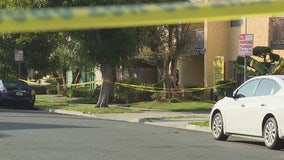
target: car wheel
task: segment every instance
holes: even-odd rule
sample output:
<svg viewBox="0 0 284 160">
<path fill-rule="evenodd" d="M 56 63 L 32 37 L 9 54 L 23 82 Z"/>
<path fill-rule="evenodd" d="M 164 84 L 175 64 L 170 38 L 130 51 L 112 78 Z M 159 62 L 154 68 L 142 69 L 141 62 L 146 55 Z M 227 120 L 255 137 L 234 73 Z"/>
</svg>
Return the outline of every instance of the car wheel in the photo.
<svg viewBox="0 0 284 160">
<path fill-rule="evenodd" d="M 267 147 L 271 149 L 279 149 L 280 145 L 280 140 L 278 134 L 278 128 L 277 123 L 274 117 L 269 118 L 267 121 L 266 121 L 264 126 L 263 131 L 264 142 Z"/>
<path fill-rule="evenodd" d="M 211 125 L 212 124 L 211 128 L 213 137 L 215 138 L 213 139 L 220 140 L 227 140 L 228 136 L 224 134 L 223 127 L 223 121 L 221 113 L 216 113 L 213 118 L 212 121 Z"/>
</svg>

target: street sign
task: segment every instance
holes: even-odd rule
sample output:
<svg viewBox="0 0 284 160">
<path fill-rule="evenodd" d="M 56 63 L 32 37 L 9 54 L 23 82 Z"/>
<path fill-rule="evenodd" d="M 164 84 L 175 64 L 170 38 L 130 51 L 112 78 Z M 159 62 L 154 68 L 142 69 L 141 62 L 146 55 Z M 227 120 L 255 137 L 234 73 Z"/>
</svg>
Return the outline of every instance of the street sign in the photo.
<svg viewBox="0 0 284 160">
<path fill-rule="evenodd" d="M 16 50 L 15 53 L 15 61 L 23 61 L 24 59 L 24 57 L 23 50 Z"/>
<path fill-rule="evenodd" d="M 253 54 L 253 44 L 254 38 L 253 34 L 240 34 L 239 41 L 239 55 L 242 56 L 252 56 Z"/>
</svg>

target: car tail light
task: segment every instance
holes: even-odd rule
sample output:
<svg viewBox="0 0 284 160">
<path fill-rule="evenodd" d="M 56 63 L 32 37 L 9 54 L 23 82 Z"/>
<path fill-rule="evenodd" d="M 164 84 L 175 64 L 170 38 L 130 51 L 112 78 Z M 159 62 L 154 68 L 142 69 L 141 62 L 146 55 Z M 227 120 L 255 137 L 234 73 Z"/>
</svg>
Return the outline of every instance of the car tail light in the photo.
<svg viewBox="0 0 284 160">
<path fill-rule="evenodd" d="M 0 90 L 1 93 L 8 93 L 7 89 L 5 88 L 4 88 Z"/>
</svg>

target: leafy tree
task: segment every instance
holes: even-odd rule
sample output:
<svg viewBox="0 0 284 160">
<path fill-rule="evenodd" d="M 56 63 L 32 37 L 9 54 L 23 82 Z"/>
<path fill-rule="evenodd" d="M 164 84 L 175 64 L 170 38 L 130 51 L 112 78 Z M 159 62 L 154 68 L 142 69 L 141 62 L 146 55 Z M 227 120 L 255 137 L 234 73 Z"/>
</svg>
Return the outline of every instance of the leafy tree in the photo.
<svg viewBox="0 0 284 160">
<path fill-rule="evenodd" d="M 283 75 L 284 73 L 284 59 L 282 58 L 280 58 L 278 62 L 276 62 L 274 66 L 271 68 L 270 73 L 271 74 L 279 74 Z"/>
<path fill-rule="evenodd" d="M 256 46 L 253 50 L 253 55 L 255 56 L 247 57 L 248 72 L 247 70 L 248 77 L 249 76 L 256 76 L 268 74 L 273 74 L 277 72 L 276 70 L 277 65 L 275 67 L 275 63 L 276 65 L 281 60 L 279 55 L 272 53 L 270 48 L 269 47 L 261 46 Z M 234 65 L 234 67 L 239 74 L 243 74 L 244 68 L 243 69 L 244 61 L 244 57 L 240 56 L 237 57 L 236 65 Z"/>
<path fill-rule="evenodd" d="M 10 68 L 11 71 L 12 67 L 15 71 L 16 65 L 17 64 L 12 62 L 10 57 L 14 58 L 15 50 L 23 50 L 24 54 L 24 60 L 22 63 L 21 75 L 19 76 L 22 78 L 26 78 L 28 73 L 27 69 L 36 69 L 40 74 L 39 76 L 43 75 L 49 72 L 50 61 L 48 61 L 49 54 L 51 53 L 54 48 L 56 48 L 56 43 L 54 43 L 54 37 L 55 33 L 43 32 L 38 32 L 36 33 L 11 33 L 1 34 L 2 39 L 3 43 L 10 43 L 8 44 L 0 45 L 1 49 L 2 56 L 9 55 L 9 60 L 7 65 L 3 69 L 4 72 Z M 27 1 L 11 0 L 7 0 L 0 3 L 0 8 L 7 10 L 11 10 L 31 8 L 40 8 L 45 5 L 47 0 L 35 1 Z"/>
<path fill-rule="evenodd" d="M 81 42 L 85 50 L 86 55 L 85 56 L 89 59 L 93 60 L 100 68 L 102 75 L 103 82 L 102 85 L 100 95 L 98 102 L 96 106 L 99 107 L 108 107 L 109 95 L 112 87 L 112 83 L 114 80 L 114 76 L 115 67 L 119 65 L 119 64 L 130 56 L 135 54 L 137 49 L 136 28 L 126 28 L 124 29 L 109 29 L 99 30 L 81 31 L 80 36 L 82 41 Z"/>
<path fill-rule="evenodd" d="M 34 69 L 38 71 L 38 78 L 39 78 L 51 72 L 49 65 L 50 66 L 52 62 L 49 59 L 51 53 L 55 50 L 57 42 L 56 44 L 55 42 L 56 38 L 56 34 L 54 33 L 45 32 L 41 32 L 39 33 L 22 33 L 16 40 L 16 45 L 18 49 L 20 49 L 24 51 L 25 61 L 23 62 L 24 66 L 28 69 Z"/>
<path fill-rule="evenodd" d="M 84 55 L 80 58 L 87 58 L 86 62 L 89 64 L 96 64 L 100 68 L 102 75 L 103 83 L 101 89 L 100 96 L 98 101 L 96 107 L 108 107 L 109 97 L 110 91 L 111 93 L 112 83 L 114 79 L 114 73 L 116 66 L 120 65 L 122 61 L 135 54 L 137 50 L 137 28 L 115 28 L 113 29 L 95 29 L 80 31 L 73 31 L 69 33 L 80 43 L 81 50 Z M 115 0 L 107 1 L 103 0 L 93 1 L 89 0 L 83 1 L 76 0 L 72 1 L 68 1 L 66 0 L 59 5 L 66 6 L 86 6 L 105 5 L 109 5 L 130 4 L 139 3 L 139 0 Z M 58 5 L 58 3 L 53 3 L 49 2 L 48 5 Z"/>
<path fill-rule="evenodd" d="M 84 59 L 82 55 L 81 50 L 80 43 L 68 32 L 63 32 L 58 34 L 58 47 L 52 53 L 49 58 L 52 63 L 53 64 L 51 69 L 53 75 L 56 79 L 60 87 L 59 90 L 66 89 L 66 72 L 71 70 L 72 72 L 72 84 L 75 84 L 79 82 L 81 76 L 81 72 L 86 66 L 86 64 L 84 64 Z"/>
<path fill-rule="evenodd" d="M 151 50 L 150 52 L 144 49 L 140 52 L 142 52 L 139 56 L 139 58 L 145 61 L 150 64 L 157 65 L 161 77 L 163 81 L 163 86 L 166 94 L 162 97 L 165 99 L 170 99 L 173 95 L 169 92 L 170 88 L 174 88 L 178 87 L 177 84 L 177 62 L 181 55 L 193 53 L 192 51 L 195 47 L 195 34 L 193 30 L 189 24 L 177 24 L 175 25 L 168 25 L 158 26 L 155 28 L 149 28 L 149 34 L 151 34 L 150 38 L 148 42 L 148 45 Z"/>
<path fill-rule="evenodd" d="M 16 63 L 14 58 L 15 46 L 14 42 L 15 40 L 15 35 L 11 34 L 1 34 L 0 37 L 0 68 L 1 72 L 0 73 L 0 77 L 11 78 L 16 78 L 17 76 L 17 70 Z"/>
<path fill-rule="evenodd" d="M 59 47 L 56 46 L 63 43 L 56 43 L 58 33 L 29 33 L 19 34 L 14 43 L 16 48 L 23 49 L 25 53 L 27 53 L 27 61 L 25 65 L 30 68 L 31 67 L 41 69 L 40 73 L 46 73 L 51 68 L 55 66 L 56 62 L 62 63 L 62 58 L 54 53 L 61 52 L 65 58 L 69 56 L 74 56 L 78 58 L 78 53 L 80 56 L 80 60 L 85 59 L 88 64 L 95 64 L 100 67 L 102 74 L 103 82 L 99 100 L 96 106 L 99 107 L 107 107 L 108 105 L 109 94 L 111 91 L 111 83 L 114 78 L 114 73 L 115 67 L 121 64 L 121 62 L 136 54 L 137 52 L 139 41 L 137 34 L 138 32 L 137 28 L 116 28 L 112 29 L 94 29 L 82 31 L 72 31 L 74 32 L 64 33 L 76 41 L 65 44 Z M 102 0 L 93 1 L 89 0 L 84 1 L 78 0 L 65 0 L 61 1 L 53 0 L 29 1 L 10 0 L 5 3 L 0 3 L 1 8 L 9 9 L 30 8 L 56 7 L 83 6 L 108 5 L 133 4 L 152 2 L 152 0 L 146 0 L 142 2 L 141 0 L 112 0 L 108 1 Z M 187 48 L 181 43 L 176 43 L 175 39 L 179 41 L 182 36 L 180 31 L 183 31 L 183 27 L 176 25 L 171 26 L 163 26 L 168 28 L 168 32 L 162 32 L 164 37 L 168 35 L 168 39 L 162 39 L 162 41 L 169 41 L 168 45 L 164 48 L 165 43 L 161 43 L 158 48 L 161 47 L 165 53 L 169 53 L 170 56 L 166 56 L 166 63 L 163 65 L 168 65 L 163 68 L 168 68 L 170 62 L 175 63 L 173 58 L 178 52 L 174 51 L 184 52 L 183 48 Z M 70 47 L 74 49 L 73 44 L 78 44 L 80 50 L 73 50 L 70 53 Z M 60 65 L 64 67 L 68 68 L 67 64 Z M 81 52 L 85 54 L 85 56 L 81 56 Z M 36 61 L 41 63 L 33 63 Z M 166 51 L 167 48 L 171 51 Z M 167 79 L 170 76 L 166 75 Z M 162 0 L 160 2 L 167 2 Z M 165 75 L 168 72 L 164 72 Z"/>
</svg>

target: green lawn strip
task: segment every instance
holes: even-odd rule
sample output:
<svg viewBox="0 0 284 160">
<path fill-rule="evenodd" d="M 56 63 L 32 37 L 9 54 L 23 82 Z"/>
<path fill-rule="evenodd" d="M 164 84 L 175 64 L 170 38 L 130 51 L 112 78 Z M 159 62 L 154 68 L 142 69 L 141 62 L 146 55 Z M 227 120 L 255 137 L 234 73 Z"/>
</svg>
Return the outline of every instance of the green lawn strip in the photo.
<svg viewBox="0 0 284 160">
<path fill-rule="evenodd" d="M 189 124 L 194 125 L 196 125 L 204 127 L 209 127 L 209 121 L 198 121 L 194 122 L 189 122 Z"/>
<path fill-rule="evenodd" d="M 92 98 L 76 97 L 68 97 L 60 95 L 37 95 L 36 98 L 36 100 L 45 101 L 60 101 L 58 102 L 62 101 L 63 102 L 83 104 L 96 104 L 96 100 Z"/>
<path fill-rule="evenodd" d="M 36 95 L 36 98 L 43 99 L 48 99 L 56 97 L 62 97 L 64 96 L 56 95 L 49 94 L 46 94 L 42 95 Z"/>
<path fill-rule="evenodd" d="M 42 107 L 51 109 L 55 109 L 68 110 L 77 111 L 85 113 L 94 114 L 113 113 L 138 113 L 142 111 L 130 109 L 124 108 L 111 107 L 107 108 L 95 108 L 95 106 L 94 104 L 90 104 L 78 105 L 71 103 L 69 103 L 69 100 L 52 101 L 45 99 L 46 100 L 39 99 L 41 100 L 36 100 L 35 105 L 35 107 Z"/>
<path fill-rule="evenodd" d="M 80 111 L 88 113 L 133 113 L 142 112 L 138 109 L 140 108 L 149 109 L 154 109 L 168 111 L 182 111 L 205 110 L 211 110 L 213 106 L 213 103 L 209 102 L 201 101 L 179 102 L 180 103 L 158 102 L 154 101 L 133 103 L 131 104 L 130 105 L 131 108 L 122 107 L 97 108 L 94 107 L 96 102 L 93 99 L 89 98 L 70 98 L 58 95 L 37 95 L 36 101 L 35 104 L 36 107 L 43 107 L 55 109 L 60 109 Z M 132 107 L 137 109 L 138 110 L 133 109 L 131 109 Z"/>
<path fill-rule="evenodd" d="M 98 114 L 115 113 L 136 113 L 139 111 L 135 110 L 126 109 L 118 108 L 110 108 L 112 107 L 106 108 L 96 108 L 93 106 L 66 106 L 68 107 L 64 107 L 61 109 L 66 110 L 79 111 L 84 113 L 93 114 Z"/>
<path fill-rule="evenodd" d="M 73 103 L 84 104 L 95 104 L 98 102 L 94 99 L 90 98 L 78 98 L 76 99 L 68 100 L 69 103 Z"/>
<path fill-rule="evenodd" d="M 213 103 L 209 102 L 199 101 L 181 102 L 177 103 L 161 102 L 158 102 L 154 101 L 152 102 L 143 102 L 133 103 L 129 106 L 136 108 L 140 108 L 153 109 L 171 111 L 185 111 L 202 110 L 211 110 L 213 106 Z"/>
</svg>

